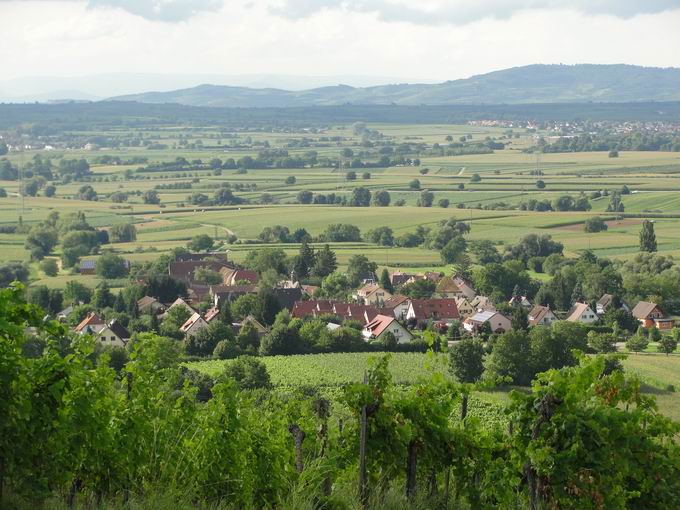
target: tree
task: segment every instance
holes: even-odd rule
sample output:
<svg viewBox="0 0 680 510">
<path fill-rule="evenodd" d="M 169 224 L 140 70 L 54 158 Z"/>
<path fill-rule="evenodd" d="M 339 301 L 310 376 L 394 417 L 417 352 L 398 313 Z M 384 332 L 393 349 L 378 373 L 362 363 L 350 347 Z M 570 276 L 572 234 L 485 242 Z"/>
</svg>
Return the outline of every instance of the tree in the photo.
<svg viewBox="0 0 680 510">
<path fill-rule="evenodd" d="M 310 275 L 312 269 L 316 263 L 316 256 L 313 248 L 308 243 L 306 239 L 302 243 L 298 254 L 294 261 L 294 270 L 298 278 L 304 278 Z"/>
<path fill-rule="evenodd" d="M 584 231 L 588 233 L 595 233 L 603 231 L 607 231 L 608 227 L 604 220 L 601 217 L 597 216 L 592 218 L 587 219 L 584 224 Z"/>
<path fill-rule="evenodd" d="M 329 224 L 320 236 L 320 239 L 326 242 L 357 242 L 361 241 L 361 232 L 357 226 L 349 224 Z"/>
<path fill-rule="evenodd" d="M 484 354 L 484 348 L 481 341 L 474 339 L 464 339 L 453 344 L 449 351 L 449 371 L 460 383 L 475 383 L 480 379 L 484 371 L 484 366 L 483 362 Z"/>
<path fill-rule="evenodd" d="M 214 320 L 207 326 L 200 329 L 194 334 L 188 336 L 185 340 L 186 351 L 188 355 L 207 356 L 212 355 L 218 343 L 225 340 L 233 344 L 235 341 L 233 332 L 230 325 L 225 325 L 220 321 Z"/>
<path fill-rule="evenodd" d="M 409 188 L 412 190 L 420 190 L 421 184 L 419 180 L 417 179 L 413 179 L 409 184 Z"/>
<path fill-rule="evenodd" d="M 312 271 L 315 276 L 325 277 L 334 272 L 337 268 L 337 262 L 335 253 L 330 248 L 328 244 L 326 244 L 316 253 L 316 260 Z"/>
<path fill-rule="evenodd" d="M 450 204 L 450 203 L 449 199 L 443 198 L 444 199 L 440 199 L 438 202 L 439 207 L 444 208 L 448 208 Z"/>
<path fill-rule="evenodd" d="M 434 195 L 432 192 L 425 190 L 421 191 L 421 192 L 417 202 L 418 207 L 431 207 L 434 199 Z"/>
<path fill-rule="evenodd" d="M 394 293 L 394 288 L 391 281 L 389 273 L 387 268 L 383 268 L 383 270 L 380 277 L 380 286 L 387 291 L 391 293 Z"/>
<path fill-rule="evenodd" d="M 244 352 L 255 355 L 258 353 L 260 342 L 260 335 L 256 327 L 250 321 L 245 323 L 237 335 L 236 342 L 240 349 Z"/>
<path fill-rule="evenodd" d="M 312 203 L 313 199 L 313 194 L 311 191 L 305 190 L 301 190 L 297 195 L 297 199 L 300 204 L 308 204 Z"/>
<path fill-rule="evenodd" d="M 529 326 L 527 313 L 522 306 L 517 306 L 513 308 L 511 320 L 511 326 L 513 330 L 528 330 Z"/>
<path fill-rule="evenodd" d="M 378 227 L 368 232 L 366 235 L 367 240 L 373 243 L 383 246 L 393 246 L 394 244 L 393 230 L 387 226 Z"/>
<path fill-rule="evenodd" d="M 58 242 L 58 234 L 55 228 L 44 224 L 39 224 L 34 226 L 33 226 L 29 232 L 25 242 L 25 248 L 30 251 L 33 260 L 41 260 L 52 251 Z"/>
<path fill-rule="evenodd" d="M 619 157 L 619 153 L 618 150 L 614 149 L 613 149 L 609 151 L 608 156 L 610 158 L 617 158 Z"/>
<path fill-rule="evenodd" d="M 56 187 L 53 185 L 48 185 L 44 188 L 43 192 L 45 197 L 54 197 L 56 192 Z"/>
<path fill-rule="evenodd" d="M 91 185 L 85 185 L 80 187 L 77 194 L 75 196 L 76 199 L 88 201 L 97 201 L 98 197 L 97 193 Z"/>
<path fill-rule="evenodd" d="M 147 190 L 142 196 L 143 202 L 146 204 L 159 204 L 161 200 L 156 190 Z"/>
<path fill-rule="evenodd" d="M 0 142 L 0 156 L 3 156 L 7 154 L 9 150 L 8 147 L 8 145 L 4 142 Z"/>
<path fill-rule="evenodd" d="M 106 253 L 99 257 L 96 262 L 96 272 L 98 276 L 109 279 L 118 278 L 125 276 L 127 268 L 125 259 L 113 253 Z"/>
<path fill-rule="evenodd" d="M 382 190 L 374 193 L 373 196 L 373 205 L 380 207 L 385 207 L 389 206 L 391 199 L 390 192 Z"/>
<path fill-rule="evenodd" d="M 137 232 L 136 228 L 133 224 L 129 223 L 125 223 L 123 224 L 116 224 L 111 227 L 109 231 L 110 232 L 111 242 L 116 243 L 122 243 L 135 241 Z"/>
<path fill-rule="evenodd" d="M 544 181 L 542 180 L 537 180 L 536 183 L 536 188 L 539 189 L 545 189 L 546 185 Z"/>
<path fill-rule="evenodd" d="M 356 187 L 352 192 L 352 197 L 350 201 L 350 206 L 361 207 L 367 207 L 370 205 L 371 197 L 371 192 L 367 188 L 361 187 Z"/>
<path fill-rule="evenodd" d="M 203 284 L 208 285 L 214 285 L 221 284 L 223 281 L 222 275 L 216 271 L 203 267 L 199 267 L 194 270 L 194 280 Z"/>
<path fill-rule="evenodd" d="M 362 177 L 362 179 L 367 180 L 371 179 L 371 173 L 369 172 L 363 172 Z"/>
<path fill-rule="evenodd" d="M 589 331 L 587 338 L 589 347 L 598 353 L 608 353 L 616 351 L 616 339 L 612 333 L 598 333 L 594 331 Z"/>
<path fill-rule="evenodd" d="M 261 361 L 253 357 L 247 356 L 241 356 L 234 361 L 228 364 L 224 372 L 224 376 L 235 381 L 240 390 L 268 389 L 272 387 L 271 380 L 265 364 Z"/>
<path fill-rule="evenodd" d="M 476 173 L 474 173 L 470 178 L 470 182 L 472 183 L 476 183 L 481 182 L 482 179 L 480 175 Z"/>
<path fill-rule="evenodd" d="M 401 293 L 413 299 L 427 299 L 431 298 L 436 289 L 436 283 L 428 279 L 420 279 L 411 283 L 401 286 Z"/>
<path fill-rule="evenodd" d="M 500 334 L 493 346 L 493 350 L 486 359 L 485 367 L 488 374 L 495 377 L 509 377 L 515 384 L 522 385 L 528 385 L 533 377 L 534 373 L 532 362 L 531 347 L 528 334 L 523 331 L 511 331 Z"/>
<path fill-rule="evenodd" d="M 637 330 L 639 331 L 635 335 L 631 336 L 625 344 L 626 348 L 630 351 L 637 353 L 644 351 L 648 346 L 649 342 L 644 331 Z"/>
<path fill-rule="evenodd" d="M 43 260 L 40 266 L 42 271 L 48 276 L 53 277 L 57 275 L 59 270 L 57 261 L 53 258 L 49 258 Z"/>
<path fill-rule="evenodd" d="M 357 254 L 351 257 L 348 262 L 348 266 L 347 275 L 351 285 L 355 287 L 359 285 L 363 279 L 374 274 L 377 269 L 377 264 L 371 261 L 364 255 Z"/>
<path fill-rule="evenodd" d="M 206 234 L 199 234 L 201 235 L 194 236 L 191 240 L 187 245 L 188 248 L 193 251 L 208 251 L 213 248 L 214 242 L 212 238 Z"/>
<path fill-rule="evenodd" d="M 115 299 L 110 290 L 105 280 L 95 289 L 93 299 L 93 304 L 97 310 L 102 310 L 105 308 L 114 306 Z"/>
<path fill-rule="evenodd" d="M 663 352 L 668 356 L 669 354 L 674 352 L 677 348 L 678 344 L 675 333 L 675 328 L 673 336 L 669 335 L 663 335 L 658 343 L 658 348 L 659 352 Z"/>
<path fill-rule="evenodd" d="M 639 237 L 640 251 L 647 252 L 657 252 L 657 243 L 655 234 L 654 229 L 654 225 L 652 221 L 648 220 L 644 220 L 642 226 Z"/>
<path fill-rule="evenodd" d="M 280 355 L 301 354 L 306 350 L 301 340 L 298 330 L 287 325 L 280 325 L 275 327 L 262 339 L 259 351 L 260 355 L 268 356 L 273 355 Z"/>
<path fill-rule="evenodd" d="M 356 179 L 356 172 L 354 171 L 348 171 L 345 176 L 346 180 L 351 181 L 357 180 Z"/>
<path fill-rule="evenodd" d="M 89 303 L 92 296 L 92 291 L 81 283 L 74 280 L 66 282 L 64 293 L 64 298 L 72 304 Z"/>
<path fill-rule="evenodd" d="M 440 254 L 443 261 L 448 264 L 452 264 L 456 262 L 462 254 L 464 254 L 467 247 L 467 242 L 462 236 L 458 235 L 447 242 L 445 246 L 441 249 Z"/>
</svg>

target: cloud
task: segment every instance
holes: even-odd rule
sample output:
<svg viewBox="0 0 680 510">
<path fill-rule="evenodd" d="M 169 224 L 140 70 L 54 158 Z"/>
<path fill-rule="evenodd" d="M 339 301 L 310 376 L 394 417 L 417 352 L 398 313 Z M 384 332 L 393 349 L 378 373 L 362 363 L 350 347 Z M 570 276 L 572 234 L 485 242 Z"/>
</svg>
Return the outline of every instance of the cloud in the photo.
<svg viewBox="0 0 680 510">
<path fill-rule="evenodd" d="M 486 19 L 507 19 L 520 12 L 530 10 L 572 10 L 587 14 L 604 14 L 626 19 L 641 14 L 653 14 L 669 10 L 680 9 L 680 0 L 647 0 L 643 2 L 636 0 L 456 0 L 423 0 L 416 2 L 409 0 L 283 0 L 279 4 L 271 8 L 271 12 L 277 15 L 292 19 L 304 18 L 321 11 L 334 10 L 349 12 L 374 13 L 383 21 L 400 22 L 428 25 L 438 25 L 447 24 L 462 25 Z"/>
<path fill-rule="evenodd" d="M 93 8 L 107 7 L 114 8 L 119 8 L 131 13 L 153 21 L 174 22 L 185 21 L 197 14 L 203 12 L 218 11 L 223 5 L 223 0 L 88 0 L 88 7 Z"/>
</svg>

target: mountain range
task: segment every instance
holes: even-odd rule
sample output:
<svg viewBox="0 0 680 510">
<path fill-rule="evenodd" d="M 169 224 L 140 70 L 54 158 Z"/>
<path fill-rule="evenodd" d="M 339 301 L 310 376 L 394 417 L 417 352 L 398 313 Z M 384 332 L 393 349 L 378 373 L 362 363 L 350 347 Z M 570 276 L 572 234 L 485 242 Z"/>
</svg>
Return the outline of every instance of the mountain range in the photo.
<svg viewBox="0 0 680 510">
<path fill-rule="evenodd" d="M 194 87 L 170 91 L 140 93 L 114 97 L 109 99 L 115 101 L 132 101 L 157 104 L 172 103 L 193 106 L 216 107 L 283 107 L 337 105 L 390 105 L 518 104 L 549 103 L 680 101 L 680 68 L 655 68 L 619 64 L 609 65 L 586 64 L 570 65 L 547 65 L 537 64 L 496 71 L 463 79 L 434 84 L 396 84 L 362 87 L 341 85 L 295 90 L 205 84 Z"/>
</svg>

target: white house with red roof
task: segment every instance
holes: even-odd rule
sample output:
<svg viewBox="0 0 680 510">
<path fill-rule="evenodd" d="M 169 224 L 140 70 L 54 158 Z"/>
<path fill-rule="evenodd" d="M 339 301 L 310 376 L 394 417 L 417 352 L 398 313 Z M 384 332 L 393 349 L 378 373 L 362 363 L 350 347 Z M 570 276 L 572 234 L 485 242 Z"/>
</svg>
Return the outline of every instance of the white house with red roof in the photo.
<svg viewBox="0 0 680 510">
<path fill-rule="evenodd" d="M 382 340 L 387 333 L 392 333 L 396 339 L 398 343 L 404 343 L 409 342 L 413 338 L 412 334 L 393 317 L 385 315 L 377 315 L 363 328 L 362 333 L 363 337 L 368 341 L 375 340 Z"/>
</svg>

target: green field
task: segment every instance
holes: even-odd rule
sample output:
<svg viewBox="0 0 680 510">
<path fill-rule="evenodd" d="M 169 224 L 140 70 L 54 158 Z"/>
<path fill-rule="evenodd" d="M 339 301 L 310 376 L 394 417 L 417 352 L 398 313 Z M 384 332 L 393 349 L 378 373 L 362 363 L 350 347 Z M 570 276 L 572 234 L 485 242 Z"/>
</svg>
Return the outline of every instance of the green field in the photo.
<svg viewBox="0 0 680 510">
<path fill-rule="evenodd" d="M 0 199 L 0 225 L 15 225 L 21 218 L 28 226 L 42 220 L 54 209 L 62 213 L 84 211 L 91 226 L 102 227 L 133 221 L 139 230 L 136 242 L 107 246 L 134 261 L 149 260 L 177 246 L 183 246 L 196 234 L 208 234 L 222 241 L 231 233 L 250 244 L 266 226 L 283 225 L 291 229 L 304 228 L 316 236 L 330 223 L 353 223 L 365 233 L 374 227 L 389 226 L 398 235 L 454 217 L 471 224 L 470 240 L 491 239 L 501 250 L 528 233 L 546 233 L 565 244 L 565 254 L 573 256 L 588 248 L 600 257 L 627 258 L 638 252 L 638 234 L 643 217 L 654 216 L 660 253 L 680 256 L 680 153 L 668 152 L 621 152 L 618 158 L 610 158 L 606 152 L 590 152 L 532 155 L 522 151 L 536 142 L 535 134 L 519 129 L 511 140 L 503 128 L 472 125 L 376 124 L 367 126 L 379 132 L 383 140 L 397 147 L 403 143 L 445 144 L 444 137 L 469 135 L 474 142 L 490 137 L 507 141 L 506 148 L 492 153 L 442 157 L 420 156 L 421 166 L 356 169 L 357 180 L 345 180 L 346 168 L 322 167 L 249 169 L 246 173 L 224 169 L 219 176 L 208 169 L 182 171 L 138 172 L 139 165 L 92 164 L 91 184 L 99 196 L 98 202 L 73 199 L 83 182 L 57 183 L 56 197 L 18 197 L 18 181 L 0 181 L 9 196 Z M 328 126 L 320 134 L 308 131 L 225 133 L 212 127 L 150 126 L 113 128 L 105 131 L 71 132 L 71 136 L 140 136 L 168 146 L 163 150 L 151 150 L 140 147 L 30 151 L 6 156 L 16 164 L 25 164 L 37 153 L 49 158 L 84 158 L 92 162 L 103 156 L 148 158 L 148 164 L 169 162 L 183 156 L 186 160 L 255 156 L 265 143 L 272 149 L 285 149 L 292 156 L 302 156 L 312 147 L 320 157 L 338 157 L 345 148 L 360 154 L 364 150 L 361 138 L 348 126 Z M 581 227 L 586 218 L 600 214 L 613 218 L 606 210 L 608 197 L 591 200 L 591 212 L 539 212 L 510 210 L 528 199 L 551 200 L 561 195 L 620 189 L 625 184 L 632 193 L 623 197 L 627 218 L 609 222 L 609 231 L 586 235 Z M 421 248 L 386 248 L 365 243 L 335 244 L 341 266 L 354 254 L 364 253 L 383 267 L 419 269 L 443 266 L 438 253 Z M 389 207 L 344 207 L 333 205 L 298 205 L 296 196 L 302 190 L 348 197 L 358 186 L 389 191 L 393 201 Z M 213 207 L 188 205 L 187 196 L 195 191 L 209 196 L 222 184 L 229 184 L 235 195 L 249 202 L 241 206 Z M 29 261 L 22 234 L 0 234 L 0 260 Z M 144 205 L 141 194 L 148 190 L 180 182 L 191 182 L 191 189 L 159 189 L 161 205 Z M 420 191 L 408 188 L 412 179 L 419 179 L 421 188 L 434 192 L 433 208 L 416 207 Z M 237 262 L 255 245 L 239 243 L 224 247 Z M 131 193 L 125 203 L 113 203 L 108 195 L 118 191 Z M 236 148 L 222 149 L 217 144 L 222 137 Z M 275 201 L 266 205 L 258 204 L 264 192 Z M 536 170 L 547 187 L 536 189 Z M 437 207 L 439 199 L 449 199 L 449 209 Z M 50 283 L 55 286 L 70 274 L 64 272 Z M 290 255 L 298 249 L 292 245 L 283 247 Z M 472 174 L 480 174 L 481 182 L 470 182 Z M 296 176 L 295 184 L 284 183 L 287 176 Z M 181 146 L 182 141 L 198 145 L 195 149 Z M 398 199 L 406 202 L 402 208 L 393 206 Z M 361 178 L 364 171 L 370 172 L 370 179 Z"/>
</svg>

